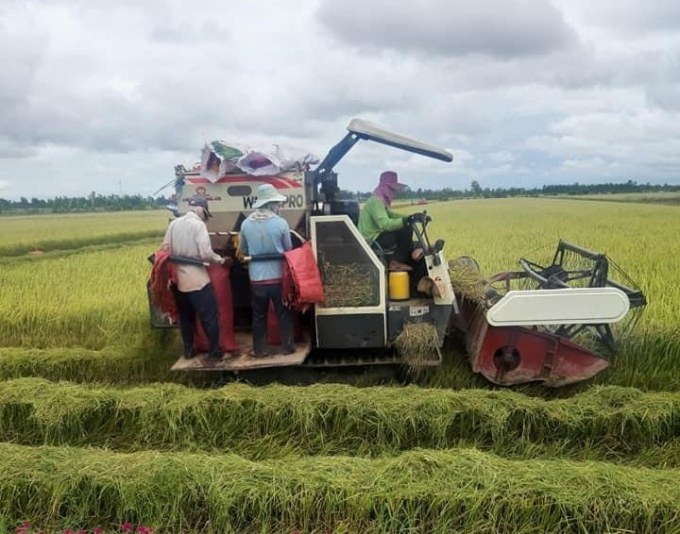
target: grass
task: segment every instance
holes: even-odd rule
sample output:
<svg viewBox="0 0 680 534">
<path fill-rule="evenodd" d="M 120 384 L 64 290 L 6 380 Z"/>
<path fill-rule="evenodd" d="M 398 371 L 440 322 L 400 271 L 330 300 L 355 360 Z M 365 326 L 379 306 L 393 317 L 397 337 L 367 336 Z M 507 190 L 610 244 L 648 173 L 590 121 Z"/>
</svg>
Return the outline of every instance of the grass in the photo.
<svg viewBox="0 0 680 534">
<path fill-rule="evenodd" d="M 410 451 L 393 458 L 368 459 L 344 457 L 324 457 L 253 462 L 233 455 L 143 452 L 125 454 L 74 448 L 34 447 L 0 444 L 0 514 L 9 524 L 29 518 L 37 524 L 83 525 L 132 521 L 154 526 L 162 531 L 242 533 L 247 532 L 289 533 L 298 528 L 301 532 L 424 533 L 635 532 L 639 534 L 678 531 L 680 527 L 680 490 L 678 470 L 655 470 L 589 462 L 577 463 L 563 460 L 531 461 L 509 460 L 471 449 L 444 451 Z"/>
</svg>

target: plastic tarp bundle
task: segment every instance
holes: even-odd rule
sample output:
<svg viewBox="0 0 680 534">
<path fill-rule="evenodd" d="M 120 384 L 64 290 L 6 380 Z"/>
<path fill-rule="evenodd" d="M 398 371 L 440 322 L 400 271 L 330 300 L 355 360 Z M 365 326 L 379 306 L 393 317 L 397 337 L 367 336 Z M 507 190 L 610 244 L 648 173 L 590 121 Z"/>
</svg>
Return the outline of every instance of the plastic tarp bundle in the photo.
<svg viewBox="0 0 680 534">
<path fill-rule="evenodd" d="M 261 176 L 274 175 L 291 170 L 304 169 L 311 165 L 319 162 L 318 156 L 308 153 L 304 153 L 296 149 L 279 145 L 273 145 L 273 149 L 269 150 L 248 149 L 244 155 L 237 162 L 237 166 L 245 173 L 255 176 Z"/>
<path fill-rule="evenodd" d="M 313 252 L 311 242 L 307 241 L 300 247 L 284 253 L 282 290 L 284 302 L 290 307 L 303 312 L 307 310 L 310 306 L 324 301 L 323 288 L 321 278 Z"/>
<path fill-rule="evenodd" d="M 239 168 L 237 164 L 238 159 L 244 155 L 245 148 L 217 140 L 206 143 L 201 153 L 201 165 L 202 175 L 213 181 L 217 180 L 222 175 L 232 172 L 238 172 Z"/>
<path fill-rule="evenodd" d="M 202 175 L 212 181 L 216 180 L 221 176 L 230 173 L 241 172 L 255 176 L 264 176 L 273 175 L 292 170 L 304 170 L 310 165 L 320 162 L 318 157 L 295 148 L 282 145 L 273 145 L 271 149 L 261 149 L 219 140 L 215 140 L 205 144 L 201 154 L 201 161 Z"/>
</svg>

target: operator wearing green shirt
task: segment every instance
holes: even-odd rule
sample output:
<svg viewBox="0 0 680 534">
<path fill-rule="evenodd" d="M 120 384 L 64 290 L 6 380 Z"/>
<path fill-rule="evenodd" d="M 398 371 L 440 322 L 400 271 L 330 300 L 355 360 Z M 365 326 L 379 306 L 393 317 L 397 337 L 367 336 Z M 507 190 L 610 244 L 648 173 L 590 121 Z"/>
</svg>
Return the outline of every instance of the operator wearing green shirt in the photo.
<svg viewBox="0 0 680 534">
<path fill-rule="evenodd" d="M 385 171 L 380 175 L 380 183 L 362 209 L 359 216 L 358 229 L 365 239 L 369 242 L 376 241 L 383 249 L 396 248 L 393 258 L 388 266 L 390 270 L 409 271 L 413 268 L 406 263 L 409 259 L 415 261 L 421 260 L 423 253 L 422 248 L 417 248 L 411 251 L 413 244 L 412 228 L 408 223 L 408 216 L 399 215 L 389 209 L 396 190 L 402 190 L 408 186 L 398 182 L 397 172 Z"/>
</svg>

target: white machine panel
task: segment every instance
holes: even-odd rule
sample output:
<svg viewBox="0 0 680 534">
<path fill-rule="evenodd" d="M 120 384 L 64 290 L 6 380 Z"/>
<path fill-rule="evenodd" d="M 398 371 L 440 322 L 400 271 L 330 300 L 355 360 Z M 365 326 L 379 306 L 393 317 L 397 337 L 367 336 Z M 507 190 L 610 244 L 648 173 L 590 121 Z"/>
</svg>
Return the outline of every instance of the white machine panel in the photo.
<svg viewBox="0 0 680 534">
<path fill-rule="evenodd" d="M 624 318 L 630 307 L 629 299 L 623 291 L 610 287 L 605 288 L 578 288 L 520 291 L 510 291 L 487 312 L 487 322 L 493 326 L 520 326 L 574 324 L 605 324 L 617 322 Z"/>
</svg>

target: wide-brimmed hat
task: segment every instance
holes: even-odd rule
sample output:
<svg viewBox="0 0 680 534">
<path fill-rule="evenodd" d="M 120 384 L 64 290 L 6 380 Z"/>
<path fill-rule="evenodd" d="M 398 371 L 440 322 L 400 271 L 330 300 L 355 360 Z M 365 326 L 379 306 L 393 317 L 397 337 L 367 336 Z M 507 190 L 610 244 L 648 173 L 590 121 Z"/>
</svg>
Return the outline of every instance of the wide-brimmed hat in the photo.
<svg viewBox="0 0 680 534">
<path fill-rule="evenodd" d="M 380 176 L 380 185 L 386 185 L 392 189 L 397 190 L 402 190 L 409 186 L 405 185 L 407 184 L 399 183 L 397 173 L 393 171 L 384 171 Z"/>
<path fill-rule="evenodd" d="M 203 208 L 206 213 L 206 217 L 212 217 L 211 213 L 210 213 L 207 200 L 204 197 L 197 195 L 190 197 L 188 204 L 191 207 L 199 207 Z"/>
<path fill-rule="evenodd" d="M 276 190 L 273 185 L 269 184 L 262 184 L 257 188 L 256 193 L 257 201 L 253 205 L 254 208 L 257 209 L 262 207 L 268 203 L 273 202 L 287 202 L 287 197 L 279 194 Z"/>
</svg>

